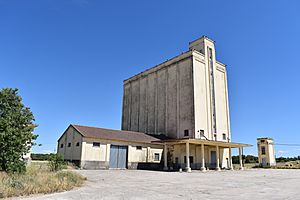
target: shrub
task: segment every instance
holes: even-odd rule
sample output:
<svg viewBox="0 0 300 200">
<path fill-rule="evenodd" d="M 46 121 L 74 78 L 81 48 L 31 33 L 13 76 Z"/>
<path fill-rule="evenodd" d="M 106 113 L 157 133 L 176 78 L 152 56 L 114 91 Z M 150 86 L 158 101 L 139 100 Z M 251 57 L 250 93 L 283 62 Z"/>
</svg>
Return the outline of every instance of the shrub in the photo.
<svg viewBox="0 0 300 200">
<path fill-rule="evenodd" d="M 50 154 L 49 159 L 49 167 L 51 171 L 58 171 L 63 169 L 64 167 L 65 169 L 65 164 L 63 156 L 60 154 Z"/>
</svg>

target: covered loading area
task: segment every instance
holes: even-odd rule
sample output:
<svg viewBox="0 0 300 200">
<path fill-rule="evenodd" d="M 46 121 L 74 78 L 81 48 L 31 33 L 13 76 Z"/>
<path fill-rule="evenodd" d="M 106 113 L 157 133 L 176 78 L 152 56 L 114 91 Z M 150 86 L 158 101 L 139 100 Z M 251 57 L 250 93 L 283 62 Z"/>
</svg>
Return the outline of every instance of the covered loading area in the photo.
<svg viewBox="0 0 300 200">
<path fill-rule="evenodd" d="M 185 145 L 185 150 L 184 154 L 185 166 L 185 170 L 190 173 L 191 169 L 191 163 L 190 148 L 192 145 L 200 148 L 201 150 L 200 157 L 201 159 L 199 164 L 201 165 L 201 171 L 206 171 L 206 169 L 212 168 L 216 170 L 221 170 L 220 159 L 220 152 L 225 149 L 228 149 L 228 163 L 227 168 L 233 170 L 232 159 L 232 148 L 238 148 L 239 153 L 240 169 L 243 170 L 242 157 L 243 148 L 253 146 L 248 144 L 227 142 L 207 140 L 197 139 L 169 139 L 171 140 L 155 141 L 156 142 L 160 142 L 164 144 L 164 159 L 164 169 L 167 170 L 169 169 L 168 162 L 168 146 Z M 205 149 L 214 149 L 213 151 L 205 152 Z M 209 162 L 207 159 L 208 156 L 205 156 L 205 154 L 209 154 Z"/>
</svg>

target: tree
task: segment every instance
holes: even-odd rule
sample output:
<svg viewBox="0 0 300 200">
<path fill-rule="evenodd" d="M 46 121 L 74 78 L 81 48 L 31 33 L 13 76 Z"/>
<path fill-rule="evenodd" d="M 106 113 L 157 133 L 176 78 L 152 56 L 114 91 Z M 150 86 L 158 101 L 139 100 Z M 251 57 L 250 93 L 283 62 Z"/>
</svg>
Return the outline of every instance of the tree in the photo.
<svg viewBox="0 0 300 200">
<path fill-rule="evenodd" d="M 63 169 L 65 164 L 63 155 L 59 154 L 50 154 L 49 157 L 49 166 L 51 171 L 58 171 L 62 169 Z"/>
<path fill-rule="evenodd" d="M 22 102 L 22 98 L 18 94 L 18 89 L 5 88 L 0 90 L 0 169 L 9 172 L 23 172 L 26 170 L 25 163 L 22 159 L 23 155 L 29 152 L 31 147 L 38 136 L 32 133 L 34 129 L 37 125 L 33 123 L 35 119 L 32 113 L 29 108 L 24 106 Z"/>
</svg>

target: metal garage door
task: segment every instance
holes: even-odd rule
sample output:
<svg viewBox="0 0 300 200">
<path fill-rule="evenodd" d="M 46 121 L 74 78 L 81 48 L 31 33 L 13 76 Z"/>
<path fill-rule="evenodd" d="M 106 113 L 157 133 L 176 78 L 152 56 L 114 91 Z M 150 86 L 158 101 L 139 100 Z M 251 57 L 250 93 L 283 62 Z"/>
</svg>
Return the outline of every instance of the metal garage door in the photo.
<svg viewBox="0 0 300 200">
<path fill-rule="evenodd" d="M 110 155 L 109 168 L 114 168 L 125 169 L 127 165 L 127 146 L 125 146 L 111 145 L 110 150 Z"/>
</svg>

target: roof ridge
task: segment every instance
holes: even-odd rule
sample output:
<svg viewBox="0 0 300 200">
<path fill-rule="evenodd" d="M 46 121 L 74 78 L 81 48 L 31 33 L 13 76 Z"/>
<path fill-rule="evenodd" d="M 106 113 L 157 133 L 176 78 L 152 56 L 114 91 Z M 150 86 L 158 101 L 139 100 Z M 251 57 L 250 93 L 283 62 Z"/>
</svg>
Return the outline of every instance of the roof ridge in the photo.
<svg viewBox="0 0 300 200">
<path fill-rule="evenodd" d="M 75 124 L 70 124 L 75 127 L 78 126 L 82 127 L 93 128 L 105 130 L 117 131 L 124 132 L 133 133 L 144 134 L 149 135 L 149 134 L 142 132 L 132 131 L 124 130 L 120 130 L 109 128 L 104 128 L 92 126 L 81 125 Z"/>
</svg>

